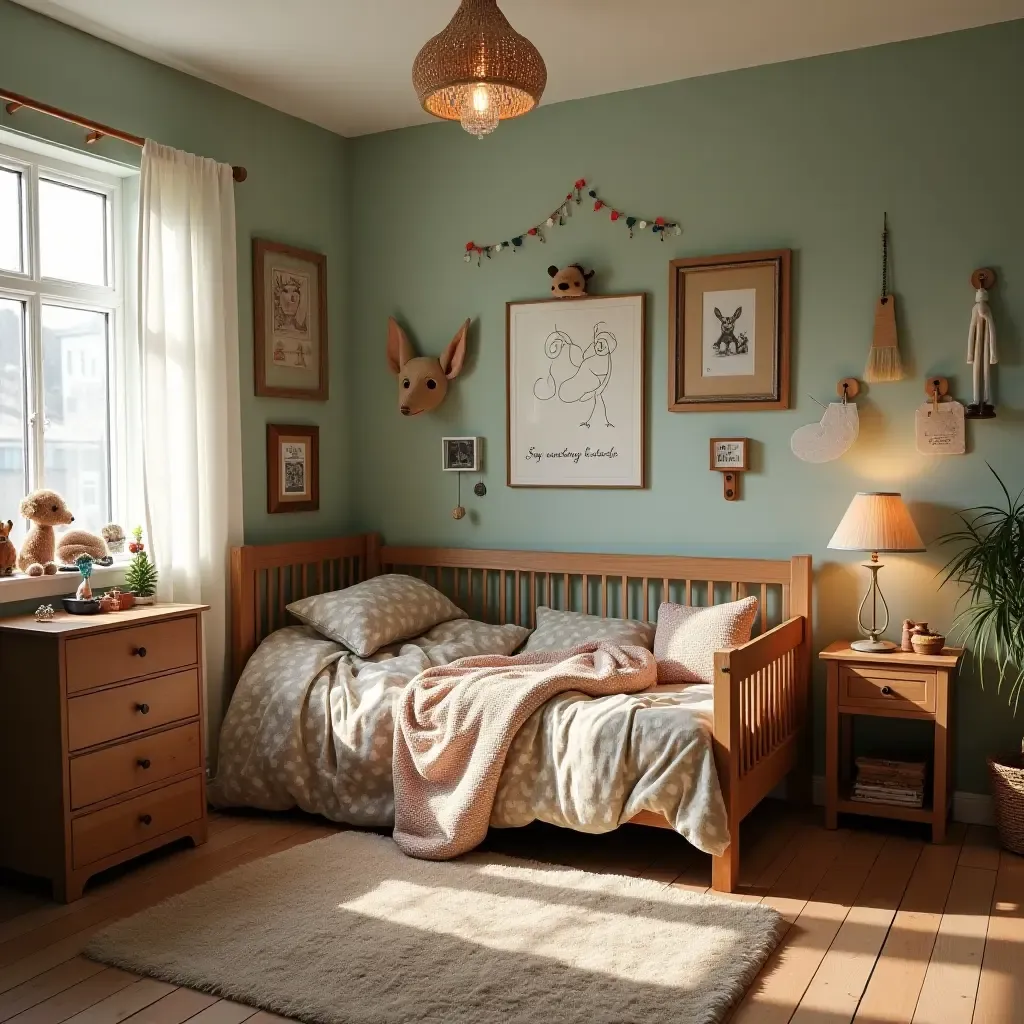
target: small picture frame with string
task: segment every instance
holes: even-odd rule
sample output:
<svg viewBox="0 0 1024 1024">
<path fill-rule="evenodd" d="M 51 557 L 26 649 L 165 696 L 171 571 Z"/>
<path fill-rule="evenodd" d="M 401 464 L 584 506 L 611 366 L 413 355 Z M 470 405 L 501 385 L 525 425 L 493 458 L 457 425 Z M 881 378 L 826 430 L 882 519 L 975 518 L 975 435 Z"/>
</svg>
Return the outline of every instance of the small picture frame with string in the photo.
<svg viewBox="0 0 1024 1024">
<path fill-rule="evenodd" d="M 479 472 L 481 468 L 481 450 L 480 437 L 442 437 L 442 470 L 448 472 Z"/>
</svg>

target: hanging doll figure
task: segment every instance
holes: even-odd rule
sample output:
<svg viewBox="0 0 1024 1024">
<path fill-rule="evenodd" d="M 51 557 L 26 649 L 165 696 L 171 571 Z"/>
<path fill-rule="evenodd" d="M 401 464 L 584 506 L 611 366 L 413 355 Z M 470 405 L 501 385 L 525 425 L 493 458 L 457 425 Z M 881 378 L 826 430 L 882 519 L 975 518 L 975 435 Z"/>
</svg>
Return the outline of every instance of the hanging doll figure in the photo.
<svg viewBox="0 0 1024 1024">
<path fill-rule="evenodd" d="M 990 366 L 997 363 L 996 334 L 988 299 L 988 287 L 995 282 L 995 274 L 989 270 L 978 270 L 972 276 L 972 283 L 977 287 L 969 332 L 967 361 L 973 368 L 973 401 L 967 407 L 966 416 L 970 418 L 994 418 L 995 412 L 992 397 L 990 377 Z"/>
</svg>

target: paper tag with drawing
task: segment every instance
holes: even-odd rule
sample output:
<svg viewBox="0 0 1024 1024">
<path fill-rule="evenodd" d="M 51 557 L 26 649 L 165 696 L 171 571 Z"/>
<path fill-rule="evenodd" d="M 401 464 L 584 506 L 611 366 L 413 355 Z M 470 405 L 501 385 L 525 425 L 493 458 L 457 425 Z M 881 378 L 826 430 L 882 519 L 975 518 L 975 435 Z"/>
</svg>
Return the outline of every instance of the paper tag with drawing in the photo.
<svg viewBox="0 0 1024 1024">
<path fill-rule="evenodd" d="M 966 452 L 964 406 L 955 400 L 934 404 L 928 401 L 917 408 L 915 417 L 916 437 L 916 446 L 919 453 L 928 454 L 962 455 Z"/>
</svg>

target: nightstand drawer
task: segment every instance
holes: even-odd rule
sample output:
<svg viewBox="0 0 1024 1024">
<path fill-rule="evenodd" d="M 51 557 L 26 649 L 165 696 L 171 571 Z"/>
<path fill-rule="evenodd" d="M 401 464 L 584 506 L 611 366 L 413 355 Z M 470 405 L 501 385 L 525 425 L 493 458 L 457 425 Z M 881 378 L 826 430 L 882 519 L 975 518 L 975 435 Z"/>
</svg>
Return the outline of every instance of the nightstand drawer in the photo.
<svg viewBox="0 0 1024 1024">
<path fill-rule="evenodd" d="M 199 683 L 197 669 L 130 684 L 70 699 L 68 703 L 68 749 L 72 751 L 133 735 L 174 722 L 199 716 Z"/>
<path fill-rule="evenodd" d="M 934 713 L 936 704 L 936 674 L 925 670 L 887 669 L 883 666 L 865 665 L 855 666 L 841 665 L 839 673 L 839 708 L 883 709 L 888 708 Z"/>
<path fill-rule="evenodd" d="M 70 759 L 71 806 L 74 810 L 201 767 L 200 726 L 196 722 Z"/>
<path fill-rule="evenodd" d="M 197 618 L 189 617 L 118 629 L 70 639 L 66 643 L 66 668 L 67 690 L 69 695 L 113 683 L 195 665 L 198 659 L 197 632 Z"/>
<path fill-rule="evenodd" d="M 156 791 L 73 820 L 71 826 L 74 867 L 79 868 L 132 847 L 202 817 L 203 811 L 201 779 L 199 775 Z"/>
</svg>

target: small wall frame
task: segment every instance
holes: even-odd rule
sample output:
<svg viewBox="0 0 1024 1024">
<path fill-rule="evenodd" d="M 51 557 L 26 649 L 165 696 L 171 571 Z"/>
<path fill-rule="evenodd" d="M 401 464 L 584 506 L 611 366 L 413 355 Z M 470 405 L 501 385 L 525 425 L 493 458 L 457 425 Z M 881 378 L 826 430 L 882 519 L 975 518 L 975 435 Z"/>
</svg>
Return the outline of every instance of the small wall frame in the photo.
<svg viewBox="0 0 1024 1024">
<path fill-rule="evenodd" d="M 267 424 L 267 512 L 272 513 L 315 511 L 319 510 L 319 427 L 315 425 L 295 425 Z"/>
<path fill-rule="evenodd" d="M 442 437 L 442 470 L 448 472 L 477 472 L 481 470 L 481 438 L 469 436 L 459 437 Z"/>
<path fill-rule="evenodd" d="M 710 470 L 721 472 L 723 479 L 723 496 L 728 501 L 738 500 L 740 474 L 749 469 L 749 439 L 742 437 L 736 438 L 710 438 Z"/>
</svg>

